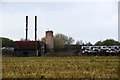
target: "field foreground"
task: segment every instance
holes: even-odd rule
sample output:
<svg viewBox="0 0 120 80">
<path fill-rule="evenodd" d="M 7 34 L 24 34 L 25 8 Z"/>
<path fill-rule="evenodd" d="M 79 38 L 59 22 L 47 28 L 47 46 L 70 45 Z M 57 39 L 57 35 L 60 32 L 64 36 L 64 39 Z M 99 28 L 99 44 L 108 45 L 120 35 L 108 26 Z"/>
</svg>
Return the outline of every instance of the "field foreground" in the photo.
<svg viewBox="0 0 120 80">
<path fill-rule="evenodd" d="M 5 57 L 1 60 L 3 60 L 3 66 L 2 64 L 3 70 L 3 78 L 42 78 L 40 77 L 49 78 L 118 78 L 118 60 L 119 62 L 118 57 Z"/>
</svg>

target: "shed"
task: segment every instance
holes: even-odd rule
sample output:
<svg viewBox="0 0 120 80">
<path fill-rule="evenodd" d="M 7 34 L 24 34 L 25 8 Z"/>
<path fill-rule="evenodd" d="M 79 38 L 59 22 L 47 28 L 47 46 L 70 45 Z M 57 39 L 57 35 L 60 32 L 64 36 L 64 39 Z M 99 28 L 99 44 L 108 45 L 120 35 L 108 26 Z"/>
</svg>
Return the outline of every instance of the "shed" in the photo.
<svg viewBox="0 0 120 80">
<path fill-rule="evenodd" d="M 14 44 L 15 55 L 18 56 L 32 57 L 33 56 L 42 56 L 43 54 L 44 52 L 45 54 L 45 49 L 46 49 L 45 45 L 46 44 L 40 41 L 15 41 Z"/>
</svg>

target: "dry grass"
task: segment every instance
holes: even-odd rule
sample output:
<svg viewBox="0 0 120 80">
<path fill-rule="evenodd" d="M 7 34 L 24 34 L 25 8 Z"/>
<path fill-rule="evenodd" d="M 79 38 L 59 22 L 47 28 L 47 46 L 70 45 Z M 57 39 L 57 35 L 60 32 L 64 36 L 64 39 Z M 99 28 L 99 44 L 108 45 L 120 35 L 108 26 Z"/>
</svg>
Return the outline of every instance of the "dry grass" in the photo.
<svg viewBox="0 0 120 80">
<path fill-rule="evenodd" d="M 118 74 L 117 76 L 118 70 L 118 58 L 116 57 L 7 57 L 3 58 L 3 78 L 38 78 L 42 77 L 49 78 L 118 78 Z"/>
</svg>

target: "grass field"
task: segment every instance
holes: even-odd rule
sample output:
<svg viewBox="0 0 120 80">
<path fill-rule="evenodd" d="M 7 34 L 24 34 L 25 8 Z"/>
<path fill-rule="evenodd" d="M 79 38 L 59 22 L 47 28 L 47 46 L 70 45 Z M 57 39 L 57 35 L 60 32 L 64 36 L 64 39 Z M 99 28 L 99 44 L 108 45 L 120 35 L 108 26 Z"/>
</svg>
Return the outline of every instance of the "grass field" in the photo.
<svg viewBox="0 0 120 80">
<path fill-rule="evenodd" d="M 3 60 L 3 78 L 39 78 L 43 77 L 48 78 L 118 78 L 118 61 L 118 57 L 5 57 L 1 60 Z"/>
</svg>

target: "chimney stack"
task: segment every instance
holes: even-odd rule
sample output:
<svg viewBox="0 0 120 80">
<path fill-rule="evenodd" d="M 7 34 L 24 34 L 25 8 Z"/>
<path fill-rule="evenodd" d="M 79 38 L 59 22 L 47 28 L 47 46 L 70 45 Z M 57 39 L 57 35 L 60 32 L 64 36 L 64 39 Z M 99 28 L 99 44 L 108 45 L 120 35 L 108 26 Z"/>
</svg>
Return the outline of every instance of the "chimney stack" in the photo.
<svg viewBox="0 0 120 80">
<path fill-rule="evenodd" d="M 47 47 L 46 45 L 48 51 L 53 52 L 54 39 L 53 36 L 53 31 L 46 31 L 46 43 Z"/>
<path fill-rule="evenodd" d="M 28 16 L 26 16 L 26 42 L 28 39 Z"/>
<path fill-rule="evenodd" d="M 37 16 L 35 16 L 35 42 L 37 39 Z"/>
</svg>

